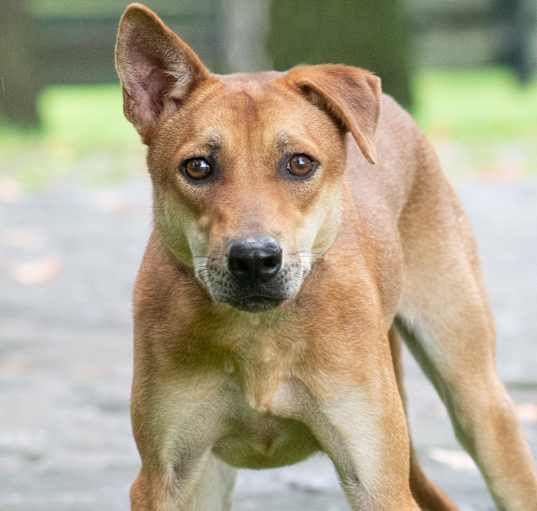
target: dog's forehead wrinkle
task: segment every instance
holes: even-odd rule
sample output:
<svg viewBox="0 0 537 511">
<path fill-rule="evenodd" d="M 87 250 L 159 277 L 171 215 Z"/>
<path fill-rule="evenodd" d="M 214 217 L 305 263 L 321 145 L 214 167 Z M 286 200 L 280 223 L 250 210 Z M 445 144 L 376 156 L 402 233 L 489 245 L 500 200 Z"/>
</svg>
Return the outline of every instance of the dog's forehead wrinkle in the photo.
<svg viewBox="0 0 537 511">
<path fill-rule="evenodd" d="M 235 73 L 224 75 L 216 75 L 219 80 L 229 87 L 246 87 L 244 86 L 259 87 L 271 83 L 284 74 L 283 72 L 273 71 L 264 71 L 266 72 L 244 73 Z"/>
<path fill-rule="evenodd" d="M 210 148 L 216 150 L 220 148 L 222 144 L 222 138 L 220 134 L 215 130 L 212 128 L 206 135 L 206 145 Z"/>
<path fill-rule="evenodd" d="M 281 130 L 277 133 L 276 140 L 277 146 L 280 151 L 283 151 L 289 144 L 289 135 L 286 131 L 282 130 Z"/>
<path fill-rule="evenodd" d="M 250 146 L 254 143 L 252 137 L 256 131 L 255 127 L 260 124 L 260 117 L 263 110 L 263 97 L 248 88 L 238 87 L 231 90 L 227 88 L 208 102 L 198 111 L 193 120 L 193 138 L 200 140 L 204 145 L 213 146 L 217 149 L 227 146 L 232 149 L 238 144 Z"/>
<path fill-rule="evenodd" d="M 234 148 L 240 146 L 243 158 L 258 160 L 259 152 L 264 150 L 271 151 L 275 150 L 280 154 L 294 149 L 300 152 L 309 152 L 316 156 L 316 147 L 323 144 L 318 135 L 319 120 L 300 117 L 300 104 L 285 102 L 283 91 L 269 82 L 257 82 L 242 78 L 223 82 L 223 87 L 204 104 L 193 122 L 202 128 L 198 132 L 205 138 L 204 132 L 207 128 L 204 124 L 210 122 L 214 130 L 218 130 L 221 139 L 219 149 L 224 146 L 231 150 L 231 156 L 235 155 Z M 256 161 L 248 161 L 245 165 L 250 169 Z"/>
</svg>

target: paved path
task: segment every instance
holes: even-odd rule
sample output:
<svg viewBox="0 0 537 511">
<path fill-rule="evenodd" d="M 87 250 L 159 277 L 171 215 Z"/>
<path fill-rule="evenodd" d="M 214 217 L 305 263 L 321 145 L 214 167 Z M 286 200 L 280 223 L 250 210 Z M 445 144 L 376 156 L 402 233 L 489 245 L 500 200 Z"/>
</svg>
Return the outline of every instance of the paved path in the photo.
<svg viewBox="0 0 537 511">
<path fill-rule="evenodd" d="M 29 195 L 5 194 L 0 199 L 0 505 L 1 511 L 115 511 L 127 509 L 127 488 L 137 470 L 138 460 L 131 438 L 128 416 L 128 395 L 131 366 L 130 297 L 132 283 L 150 226 L 148 181 L 143 177 L 115 188 L 85 190 L 78 184 Z M 480 245 L 499 333 L 498 360 L 500 371 L 518 405 L 518 409 L 535 452 L 537 448 L 537 181 L 528 180 L 505 183 L 486 183 L 474 181 L 459 182 L 457 186 L 473 222 Z M 476 469 L 455 443 L 444 410 L 413 362 L 407 357 L 411 420 L 416 444 L 428 473 L 446 489 L 466 511 L 488 510 L 493 508 Z M 236 501 L 237 511 L 295 511 L 307 506 L 309 511 L 346 510 L 332 467 L 321 455 L 294 467 L 266 472 L 241 472 Z"/>
</svg>

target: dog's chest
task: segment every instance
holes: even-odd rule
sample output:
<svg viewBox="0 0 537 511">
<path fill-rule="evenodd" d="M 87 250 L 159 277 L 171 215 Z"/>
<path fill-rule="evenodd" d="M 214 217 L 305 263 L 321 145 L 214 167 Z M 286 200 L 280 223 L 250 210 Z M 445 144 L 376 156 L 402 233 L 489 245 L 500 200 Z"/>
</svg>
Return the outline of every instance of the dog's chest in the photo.
<svg viewBox="0 0 537 511">
<path fill-rule="evenodd" d="M 294 391 L 295 384 L 282 374 L 278 377 L 274 372 L 258 366 L 256 377 L 250 374 L 246 376 L 237 374 L 236 389 L 232 411 L 226 422 L 229 426 L 227 434 L 217 442 L 214 452 L 230 465 L 247 468 L 268 468 L 296 463 L 318 450 L 318 445 L 307 426 L 292 416 L 298 417 L 298 412 L 303 405 Z"/>
<path fill-rule="evenodd" d="M 264 413 L 252 408 L 246 400 L 235 403 L 234 409 L 235 413 L 230 419 L 228 432 L 214 445 L 214 451 L 219 457 L 232 466 L 256 469 L 276 467 L 295 463 L 300 461 L 318 450 L 318 444 L 308 428 L 302 422 L 272 414 L 268 412 Z"/>
<path fill-rule="evenodd" d="M 293 398 L 292 387 L 289 383 L 292 372 L 293 358 L 292 354 L 286 354 L 272 342 L 261 342 L 258 344 L 247 348 L 240 356 L 236 364 L 236 377 L 240 383 L 244 399 L 247 406 L 258 413 L 280 415 L 284 414 L 286 410 L 293 407 Z"/>
<path fill-rule="evenodd" d="M 240 386 L 243 399 L 250 408 L 260 413 L 270 413 L 276 415 L 287 415 L 286 411 L 293 405 L 292 385 L 289 384 L 306 343 L 304 339 L 289 335 L 289 329 L 285 329 L 263 322 L 254 316 L 247 321 L 230 322 L 225 331 L 214 337 L 214 342 L 224 349 L 223 371 Z"/>
<path fill-rule="evenodd" d="M 230 418 L 231 432 L 217 443 L 214 451 L 225 461 L 236 466 L 255 468 L 278 466 L 299 461 L 318 449 L 317 443 L 306 426 L 296 419 L 300 414 L 300 410 L 304 405 L 301 398 L 293 372 L 301 347 L 276 337 L 273 332 L 262 329 L 253 329 L 235 344 L 234 349 L 224 362 L 223 369 L 229 381 L 235 389 L 233 401 L 233 412 Z"/>
</svg>

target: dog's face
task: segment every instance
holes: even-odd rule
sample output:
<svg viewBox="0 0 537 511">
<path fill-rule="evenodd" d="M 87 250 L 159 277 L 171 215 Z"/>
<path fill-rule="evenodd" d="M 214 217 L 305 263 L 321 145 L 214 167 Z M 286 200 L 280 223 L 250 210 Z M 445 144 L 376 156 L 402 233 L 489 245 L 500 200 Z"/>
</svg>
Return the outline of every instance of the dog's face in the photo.
<svg viewBox="0 0 537 511">
<path fill-rule="evenodd" d="M 210 75 L 197 56 L 148 9 L 137 6 L 128 9 L 122 19 L 117 46 L 117 66 L 124 90 L 125 112 L 149 146 L 148 161 L 154 187 L 155 222 L 163 241 L 179 261 L 190 266 L 213 300 L 252 312 L 270 309 L 297 294 L 314 261 L 330 247 L 337 233 L 341 214 L 340 199 L 345 161 L 345 132 L 350 129 L 367 159 L 374 160 L 370 138 L 378 113 L 379 84 L 376 78 L 361 70 L 339 66 L 305 66 L 286 73 L 219 76 Z M 348 115 L 365 116 L 362 126 Z"/>
<path fill-rule="evenodd" d="M 149 166 L 154 177 L 156 222 L 166 242 L 179 259 L 193 267 L 195 274 L 214 300 L 252 311 L 270 308 L 295 295 L 311 267 L 313 259 L 329 247 L 338 228 L 340 184 L 344 163 L 344 148 L 339 130 L 324 113 L 297 94 L 269 80 L 263 83 L 231 78 L 214 84 L 197 102 L 195 98 L 163 124 L 150 147 Z"/>
</svg>

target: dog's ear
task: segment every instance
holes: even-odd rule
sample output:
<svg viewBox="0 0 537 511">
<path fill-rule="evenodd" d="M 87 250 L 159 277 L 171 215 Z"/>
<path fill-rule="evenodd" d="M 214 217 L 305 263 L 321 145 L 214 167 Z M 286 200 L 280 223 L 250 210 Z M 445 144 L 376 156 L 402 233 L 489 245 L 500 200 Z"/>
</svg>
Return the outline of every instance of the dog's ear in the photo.
<svg viewBox="0 0 537 511">
<path fill-rule="evenodd" d="M 116 69 L 123 89 L 124 111 L 126 117 L 137 129 L 145 144 L 149 143 L 153 132 L 160 118 L 164 114 L 173 112 L 185 99 L 195 86 L 209 77 L 209 72 L 192 49 L 171 30 L 163 22 L 152 10 L 140 4 L 132 4 L 127 7 L 120 20 L 117 38 L 115 54 Z"/>
<path fill-rule="evenodd" d="M 335 119 L 338 124 L 351 133 L 362 153 L 370 163 L 376 163 L 376 155 L 374 143 L 374 136 L 380 112 L 381 88 L 380 79 L 368 71 L 354 67 L 327 64 L 329 65 L 308 65 L 295 67 L 288 72 L 287 79 L 289 84 L 307 96 L 309 100 L 325 110 Z"/>
</svg>

